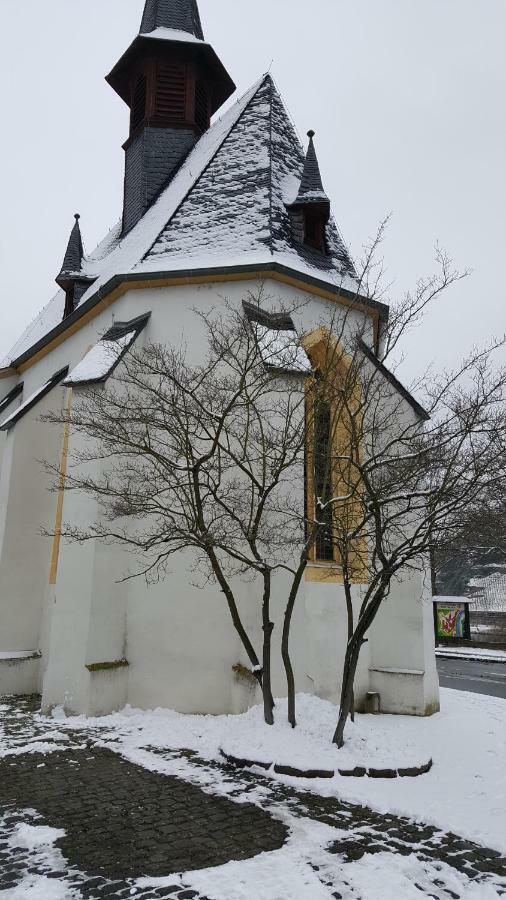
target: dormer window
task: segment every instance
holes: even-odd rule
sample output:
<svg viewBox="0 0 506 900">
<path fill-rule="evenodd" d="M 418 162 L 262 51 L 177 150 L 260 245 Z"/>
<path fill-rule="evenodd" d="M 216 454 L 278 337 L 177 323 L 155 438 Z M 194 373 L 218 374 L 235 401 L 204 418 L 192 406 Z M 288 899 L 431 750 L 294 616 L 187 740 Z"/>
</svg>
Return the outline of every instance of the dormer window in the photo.
<svg viewBox="0 0 506 900">
<path fill-rule="evenodd" d="M 325 243 L 325 221 L 322 215 L 307 207 L 304 211 L 304 243 L 309 246 L 322 252 L 326 252 Z"/>
</svg>

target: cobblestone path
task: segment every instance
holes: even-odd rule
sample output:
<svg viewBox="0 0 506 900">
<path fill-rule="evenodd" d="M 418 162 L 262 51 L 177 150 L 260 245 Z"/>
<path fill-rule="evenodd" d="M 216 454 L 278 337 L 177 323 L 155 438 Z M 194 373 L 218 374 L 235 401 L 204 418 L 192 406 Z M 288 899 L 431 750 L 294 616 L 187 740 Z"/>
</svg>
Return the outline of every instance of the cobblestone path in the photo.
<svg viewBox="0 0 506 900">
<path fill-rule="evenodd" d="M 108 897 L 148 899 L 209 900 L 187 886 L 181 873 L 243 859 L 283 846 L 291 820 L 310 819 L 339 829 L 347 835 L 307 862 L 332 897 L 339 900 L 348 882 L 336 886 L 330 861 L 338 856 L 345 864 L 382 851 L 408 856 L 413 854 L 427 865 L 427 876 L 417 886 L 421 897 L 458 900 L 460 895 L 447 884 L 447 867 L 465 874 L 473 882 L 493 885 L 498 895 L 506 894 L 506 861 L 498 853 L 437 829 L 391 815 L 383 815 L 359 805 L 298 790 L 261 775 L 202 760 L 192 751 L 163 751 L 145 747 L 148 758 L 167 766 L 184 764 L 184 777 L 157 773 L 131 763 L 108 748 L 114 747 L 109 734 L 107 747 L 97 745 L 103 738 L 102 728 L 89 728 L 79 733 L 36 715 L 38 698 L 0 701 L 4 756 L 0 760 L 0 895 L 34 875 L 58 879 L 68 885 L 68 896 L 90 900 Z M 28 824 L 59 829 L 66 834 L 56 840 L 53 855 L 41 854 L 13 839 L 19 826 Z M 173 876 L 175 883 L 147 889 L 138 886 L 139 876 Z M 353 890 L 345 895 L 362 900 Z"/>
</svg>

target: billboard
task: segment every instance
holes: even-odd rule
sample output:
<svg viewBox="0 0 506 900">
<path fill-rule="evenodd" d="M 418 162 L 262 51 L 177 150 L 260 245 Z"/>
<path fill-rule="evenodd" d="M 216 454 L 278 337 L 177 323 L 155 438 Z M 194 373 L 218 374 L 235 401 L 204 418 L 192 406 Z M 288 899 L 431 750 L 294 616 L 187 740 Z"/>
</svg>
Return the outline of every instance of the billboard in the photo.
<svg viewBox="0 0 506 900">
<path fill-rule="evenodd" d="M 468 614 L 468 606 L 464 603 L 459 602 L 457 603 L 435 603 L 435 612 L 436 637 L 441 639 L 452 640 L 463 640 L 468 639 L 469 635 Z"/>
</svg>

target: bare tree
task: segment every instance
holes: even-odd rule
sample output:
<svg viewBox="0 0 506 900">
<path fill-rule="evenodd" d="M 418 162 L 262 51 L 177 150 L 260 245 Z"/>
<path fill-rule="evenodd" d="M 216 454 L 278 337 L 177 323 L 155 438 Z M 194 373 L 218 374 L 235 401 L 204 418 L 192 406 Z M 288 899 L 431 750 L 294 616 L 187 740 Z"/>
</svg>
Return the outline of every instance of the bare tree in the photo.
<svg viewBox="0 0 506 900">
<path fill-rule="evenodd" d="M 317 454 L 313 464 L 312 492 L 324 539 L 341 574 L 348 605 L 348 638 L 342 681 L 339 718 L 333 742 L 342 747 L 346 722 L 353 710 L 353 689 L 361 648 L 383 602 L 388 596 L 394 581 L 426 569 L 429 551 L 452 529 L 456 529 L 491 490 L 504 490 L 506 467 L 505 369 L 494 363 L 494 352 L 505 347 L 504 339 L 492 343 L 487 349 L 474 351 L 453 371 L 428 375 L 416 385 L 425 405 L 420 407 L 397 380 L 388 364 L 403 337 L 440 293 L 461 276 L 453 271 L 445 254 L 439 253 L 440 275 L 418 284 L 416 292 L 394 308 L 375 349 L 360 327 L 345 340 L 340 312 L 323 330 L 327 340 L 314 390 L 314 427 L 320 429 L 320 454 L 326 461 L 326 476 L 322 481 Z M 361 601 L 357 619 L 353 621 L 351 584 L 361 583 Z"/>
<path fill-rule="evenodd" d="M 361 301 L 364 291 L 377 292 L 381 273 L 374 260 L 382 230 L 367 252 L 357 298 L 335 308 L 335 312 L 302 339 L 312 367 L 301 364 L 299 343 L 279 345 L 279 333 L 227 305 L 199 317 L 207 342 L 206 357 L 192 364 L 186 349 L 153 344 L 129 352 L 106 387 L 88 388 L 73 407 L 70 425 L 84 438 L 69 467 L 66 487 L 92 494 L 99 501 L 102 517 L 83 531 L 68 523 L 62 532 L 71 539 L 116 541 L 137 552 L 145 560 L 127 577 L 165 578 L 173 555 L 190 549 L 195 571 L 218 584 L 263 696 L 265 722 L 274 722 L 271 676 L 273 579 L 280 571 L 289 575 L 280 648 L 287 678 L 289 722 L 296 726 L 295 679 L 290 654 L 291 621 L 308 562 L 323 557 L 340 573 L 348 609 L 347 642 L 335 743 L 342 747 L 347 719 L 353 712 L 355 678 L 361 647 L 394 581 L 426 567 L 428 551 L 494 486 L 505 483 L 504 372 L 491 363 L 503 340 L 470 355 L 455 371 L 429 375 L 413 386 L 424 396 L 424 411 L 395 378 L 393 364 L 403 338 L 444 290 L 461 277 L 439 251 L 439 274 L 418 283 L 416 290 L 391 308 L 389 320 L 375 333 Z M 254 580 L 263 639 L 259 653 L 241 618 L 237 594 L 238 579 Z M 353 616 L 353 585 L 362 586 L 358 615 Z M 261 293 L 248 301 L 259 308 L 265 299 Z M 50 420 L 70 421 L 64 411 Z"/>
<path fill-rule="evenodd" d="M 220 313 L 197 314 L 208 345 L 204 360 L 191 364 L 187 349 L 153 344 L 130 352 L 107 386 L 90 387 L 75 403 L 72 412 L 49 416 L 51 422 L 66 422 L 84 438 L 70 461 L 66 489 L 86 492 L 98 499 L 102 513 L 100 520 L 81 530 L 69 522 L 61 532 L 74 541 L 97 539 L 118 542 L 144 558 L 128 577 L 165 578 L 173 556 L 188 549 L 192 552 L 193 568 L 219 586 L 263 696 L 265 721 L 272 725 L 274 703 L 271 685 L 271 654 L 273 625 L 271 617 L 273 578 L 281 569 L 290 575 L 289 599 L 296 596 L 305 567 L 311 534 L 305 534 L 300 512 L 303 505 L 303 473 L 305 446 L 305 401 L 303 382 L 306 358 L 293 335 L 280 346 L 279 333 L 247 318 L 242 311 L 225 306 Z M 241 617 L 236 591 L 240 578 L 252 580 L 257 589 L 263 639 L 262 653 L 258 653 Z M 295 725 L 295 683 L 287 645 L 283 650 L 291 697 L 292 720 Z"/>
</svg>

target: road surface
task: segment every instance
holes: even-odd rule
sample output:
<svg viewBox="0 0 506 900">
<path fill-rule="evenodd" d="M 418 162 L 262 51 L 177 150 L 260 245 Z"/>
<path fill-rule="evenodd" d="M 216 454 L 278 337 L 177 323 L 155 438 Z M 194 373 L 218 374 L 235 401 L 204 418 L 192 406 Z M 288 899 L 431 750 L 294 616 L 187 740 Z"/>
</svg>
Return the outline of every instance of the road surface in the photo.
<svg viewBox="0 0 506 900">
<path fill-rule="evenodd" d="M 447 658 L 437 657 L 437 666 L 441 686 L 460 690 L 473 692 L 500 697 L 506 699 L 506 663 L 476 661 L 454 658 Z"/>
</svg>

